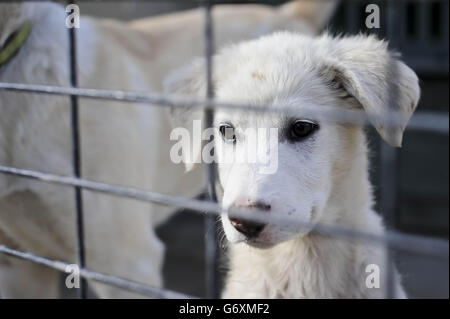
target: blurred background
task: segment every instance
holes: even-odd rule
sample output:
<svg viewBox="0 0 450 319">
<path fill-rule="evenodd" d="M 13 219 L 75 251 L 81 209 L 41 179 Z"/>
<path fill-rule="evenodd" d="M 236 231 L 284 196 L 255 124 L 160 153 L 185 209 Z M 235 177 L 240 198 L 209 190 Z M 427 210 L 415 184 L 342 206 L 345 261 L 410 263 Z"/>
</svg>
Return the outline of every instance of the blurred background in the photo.
<svg viewBox="0 0 450 319">
<path fill-rule="evenodd" d="M 406 131 L 403 147 L 398 150 L 387 147 L 369 127 L 368 134 L 372 151 L 371 166 L 371 176 L 377 199 L 377 210 L 385 216 L 389 227 L 405 232 L 449 239 L 448 182 L 449 142 L 447 133 L 433 133 L 422 131 Z M 421 82 L 422 96 L 417 112 L 432 112 L 437 116 L 448 116 L 449 100 L 448 88 L 449 84 L 449 1 L 409 1 L 405 0 L 381 1 L 346 0 L 341 2 L 327 28 L 328 32 L 345 34 L 372 33 L 388 40 L 391 47 L 401 53 L 404 61 L 417 72 Z M 203 216 L 190 212 L 180 212 L 158 230 L 158 234 L 167 245 L 167 256 L 164 268 L 165 286 L 170 289 L 198 296 L 205 296 L 205 264 L 204 247 L 205 231 L 216 233 L 216 229 L 205 229 Z M 396 263 L 403 276 L 408 295 L 415 298 L 428 297 L 449 298 L 449 275 L 448 262 L 397 252 Z M 198 3 L 187 1 L 149 1 L 79 2 L 82 15 L 99 16 L 127 20 L 197 7 Z M 377 29 L 366 29 L 366 6 L 372 3 L 379 5 L 381 12 L 381 27 Z M 225 269 L 218 269 L 217 283 L 219 289 Z M 262 1 L 267 4 L 276 5 L 287 1 Z M 219 247 L 219 258 L 223 257 L 223 248 Z M 238 1 L 225 1 L 231 4 Z"/>
</svg>

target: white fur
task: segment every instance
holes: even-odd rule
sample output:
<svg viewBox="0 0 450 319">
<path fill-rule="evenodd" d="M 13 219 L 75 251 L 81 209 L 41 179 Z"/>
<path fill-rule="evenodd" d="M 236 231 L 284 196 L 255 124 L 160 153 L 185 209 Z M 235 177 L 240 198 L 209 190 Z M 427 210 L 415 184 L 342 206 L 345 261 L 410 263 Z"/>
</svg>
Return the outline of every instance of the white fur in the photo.
<svg viewBox="0 0 450 319">
<path fill-rule="evenodd" d="M 182 167 L 173 164 L 169 158 L 170 113 L 164 108 L 116 102 L 80 99 L 80 121 L 82 165 L 82 176 L 89 179 L 182 196 L 195 196 L 204 186 L 201 169 L 185 175 Z M 185 61 L 202 54 L 203 13 L 200 9 L 127 23 L 96 19 L 82 17 L 77 36 L 79 83 L 81 87 L 145 91 L 161 91 L 162 81 L 169 69 L 181 66 Z M 162 285 L 161 270 L 163 255 L 163 245 L 155 235 L 153 227 L 164 220 L 174 209 L 83 191 L 88 268 L 150 284 L 158 287 Z M 76 263 L 74 196 L 73 189 L 0 174 L 0 243 L 34 253 Z M 65 175 L 72 175 L 71 155 L 70 106 L 68 98 L 1 91 L 0 100 L 0 164 Z M 67 51 L 68 47 L 64 8 L 56 4 L 27 4 L 0 4 L 0 45 L 26 20 L 32 20 L 32 32 L 18 54 L 0 70 L 0 81 L 65 86 L 69 85 Z M 293 3 L 294 10 L 280 10 L 262 6 L 224 6 L 214 10 L 216 43 L 221 44 L 250 38 L 281 28 L 313 32 L 307 17 L 302 20 L 303 0 Z M 57 297 L 58 272 L 0 255 L 0 293 L 2 297 Z M 130 294 L 92 282 L 91 286 L 100 297 L 126 297 Z M 327 4 L 327 10 L 315 9 L 324 21 L 331 9 Z"/>
<path fill-rule="evenodd" d="M 417 105 L 420 91 L 416 74 L 388 51 L 385 43 L 372 37 L 360 36 L 335 38 L 325 35 L 316 38 L 286 32 L 275 34 L 229 47 L 214 57 L 215 73 L 213 77 L 217 99 L 221 101 L 247 103 L 253 105 L 266 104 L 298 106 L 298 110 L 325 107 L 348 108 L 360 108 L 366 111 L 383 138 L 391 144 L 399 146 L 406 123 Z M 245 206 L 246 202 L 264 202 L 272 207 L 265 213 L 292 217 L 300 221 L 342 226 L 382 236 L 384 229 L 381 219 L 372 209 L 373 200 L 368 175 L 367 149 L 362 127 L 354 125 L 344 125 L 318 118 L 304 118 L 319 123 L 319 129 L 311 136 L 299 142 L 289 142 L 281 136 L 278 147 L 278 170 L 273 174 L 258 174 L 259 163 L 225 164 L 221 156 L 232 151 L 232 144 L 224 142 L 219 133 L 216 138 L 220 186 L 223 190 L 222 204 L 226 207 Z M 381 298 L 385 290 L 387 269 L 383 248 L 363 242 L 342 240 L 316 234 L 314 230 L 268 224 L 256 238 L 249 240 L 232 226 L 228 217 L 225 213 L 222 220 L 226 236 L 231 243 L 229 250 L 229 270 L 223 294 L 224 298 Z M 286 116 L 251 113 L 218 109 L 215 113 L 215 127 L 225 122 L 234 125 L 237 138 L 236 150 L 245 147 L 245 138 L 237 128 L 279 128 L 281 132 L 288 127 Z M 168 90 L 201 97 L 204 86 L 204 75 L 198 61 L 169 79 Z M 379 289 L 366 287 L 366 266 L 376 264 L 380 267 L 381 285 Z M 397 297 L 406 297 L 396 272 L 394 278 Z M 403 121 L 393 128 L 386 122 L 394 112 Z M 181 121 L 189 121 L 199 116 L 197 112 L 184 113 Z M 345 92 L 351 93 L 352 97 L 344 98 Z"/>
</svg>

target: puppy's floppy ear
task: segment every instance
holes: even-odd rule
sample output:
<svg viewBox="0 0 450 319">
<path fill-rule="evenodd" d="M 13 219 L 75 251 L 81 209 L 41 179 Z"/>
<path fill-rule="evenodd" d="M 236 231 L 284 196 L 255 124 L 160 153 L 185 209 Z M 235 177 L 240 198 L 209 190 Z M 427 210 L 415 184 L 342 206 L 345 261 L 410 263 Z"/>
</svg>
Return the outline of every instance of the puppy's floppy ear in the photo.
<svg viewBox="0 0 450 319">
<path fill-rule="evenodd" d="M 386 42 L 377 39 L 373 36 L 359 36 L 331 39 L 327 36 L 323 37 L 321 45 L 326 45 L 329 40 L 327 54 L 322 58 L 325 63 L 321 71 L 323 75 L 343 88 L 358 101 L 367 114 L 370 121 L 385 141 L 393 146 L 401 147 L 403 132 L 407 123 L 418 103 L 420 95 L 420 89 L 417 76 L 411 69 L 398 59 L 398 55 L 388 51 Z"/>
<path fill-rule="evenodd" d="M 203 59 L 198 59 L 186 67 L 175 71 L 165 80 L 164 87 L 164 93 L 171 97 L 191 99 L 201 99 L 206 97 L 205 63 Z M 201 154 L 201 136 L 194 135 L 194 121 L 200 121 L 201 132 L 203 132 L 204 126 L 204 110 L 200 107 L 191 106 L 181 107 L 177 106 L 171 108 L 172 122 L 174 128 L 185 128 L 189 131 L 191 139 L 195 138 L 200 139 L 200 141 L 191 141 L 193 145 L 190 145 L 189 150 L 183 149 L 182 154 L 184 164 L 185 162 L 186 171 L 192 170 L 200 160 Z M 194 145 L 200 145 L 200 147 L 194 147 Z"/>
</svg>

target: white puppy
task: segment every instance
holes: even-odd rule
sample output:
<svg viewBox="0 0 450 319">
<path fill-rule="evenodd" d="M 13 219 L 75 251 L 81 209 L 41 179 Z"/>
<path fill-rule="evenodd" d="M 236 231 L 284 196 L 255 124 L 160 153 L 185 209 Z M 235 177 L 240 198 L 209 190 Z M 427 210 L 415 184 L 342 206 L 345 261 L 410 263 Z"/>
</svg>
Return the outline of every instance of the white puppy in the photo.
<svg viewBox="0 0 450 319">
<path fill-rule="evenodd" d="M 204 185 L 201 171 L 185 175 L 184 169 L 171 162 L 169 157 L 171 116 L 166 108 L 155 108 L 147 105 L 80 99 L 80 118 L 82 173 L 84 178 L 181 196 L 193 196 L 199 193 Z M 175 68 L 203 52 L 203 11 L 191 10 L 182 13 L 124 23 L 107 20 L 85 18 L 82 11 L 80 27 L 77 31 L 79 82 L 81 87 L 145 91 L 161 91 L 163 79 L 171 68 Z M 87 263 L 88 268 L 150 284 L 158 287 L 162 285 L 161 268 L 164 247 L 154 233 L 153 227 L 175 209 L 83 191 Z M 74 194 L 72 189 L 0 174 L 0 244 L 54 258 L 76 263 Z M 0 91 L 0 164 L 72 176 L 70 113 L 70 98 Z M 66 12 L 62 6 L 52 3 L 0 4 L 0 50 L 13 41 L 21 48 L 17 53 L 1 55 L 0 82 L 11 82 L 68 86 L 68 31 L 66 27 Z M 214 10 L 216 44 L 252 38 L 277 29 L 289 29 L 313 33 L 321 26 L 333 10 L 335 2 L 313 2 L 295 1 L 279 8 L 264 6 L 223 6 Z M 0 296 L 5 297 L 58 297 L 58 272 L 26 262 L 0 256 Z M 129 295 L 114 288 L 92 283 L 91 287 L 101 297 L 123 297 Z M 16 35 L 25 33 L 28 22 L 32 27 L 26 40 Z"/>
<path fill-rule="evenodd" d="M 264 214 L 290 217 L 303 222 L 336 225 L 381 235 L 384 229 L 380 217 L 372 210 L 373 198 L 368 176 L 368 166 L 366 140 L 361 126 L 337 123 L 318 116 L 302 115 L 302 109 L 317 110 L 325 108 L 360 109 L 365 111 L 382 137 L 393 146 L 400 146 L 404 127 L 418 103 L 420 91 L 416 74 L 387 49 L 387 44 L 370 36 L 335 38 L 325 35 L 316 38 L 285 32 L 264 37 L 227 48 L 214 58 L 215 72 L 213 76 L 217 99 L 221 101 L 246 103 L 252 105 L 268 104 L 274 107 L 285 105 L 298 108 L 299 116 L 231 111 L 219 108 L 215 112 L 216 142 L 219 182 L 223 192 L 222 203 L 224 207 L 240 207 L 257 210 Z M 362 242 L 340 240 L 315 233 L 313 226 L 309 229 L 268 224 L 259 224 L 223 215 L 222 221 L 226 236 L 232 244 L 229 248 L 230 266 L 223 294 L 225 298 L 381 298 L 387 283 L 383 248 Z M 227 162 L 224 157 L 232 153 L 255 153 L 249 148 L 254 145 L 246 129 L 277 128 L 278 136 L 276 141 L 277 159 L 276 169 L 264 174 L 262 161 Z M 204 94 L 205 84 L 202 63 L 197 62 L 172 76 L 168 82 L 168 91 L 176 94 L 200 97 Z M 373 265 L 380 270 L 381 288 L 372 288 L 366 285 L 366 267 Z M 192 119 L 202 119 L 199 111 L 192 111 L 179 114 L 188 128 Z M 396 297 L 406 297 L 396 273 L 395 280 Z M 270 151 L 269 138 L 257 146 Z M 397 126 L 392 127 L 390 121 L 396 114 Z"/>
</svg>

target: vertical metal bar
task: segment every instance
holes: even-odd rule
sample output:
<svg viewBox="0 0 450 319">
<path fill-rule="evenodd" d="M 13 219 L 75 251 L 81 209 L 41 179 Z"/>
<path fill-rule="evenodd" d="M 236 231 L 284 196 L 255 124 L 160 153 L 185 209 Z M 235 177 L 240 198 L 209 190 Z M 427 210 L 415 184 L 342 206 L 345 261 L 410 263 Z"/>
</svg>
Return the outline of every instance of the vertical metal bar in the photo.
<svg viewBox="0 0 450 319">
<path fill-rule="evenodd" d="M 356 17 L 359 17 L 359 13 L 357 9 L 357 5 L 359 5 L 359 2 L 352 2 L 354 1 L 345 3 L 345 13 L 347 20 L 345 23 L 347 28 L 351 34 L 357 33 L 359 28 L 358 21 Z"/>
<path fill-rule="evenodd" d="M 381 169 L 381 210 L 384 215 L 386 225 L 390 230 L 394 230 L 396 225 L 396 214 L 398 207 L 398 151 L 383 141 L 382 140 L 380 149 Z M 395 290 L 395 276 L 394 253 L 387 244 L 386 247 L 386 254 L 384 279 L 385 287 L 385 297 L 391 299 L 396 297 Z M 387 7 L 387 28 L 386 33 L 390 42 L 396 47 L 400 46 L 399 39 L 398 29 L 394 29 L 399 18 L 398 3 L 388 2 Z M 393 109 L 396 102 L 397 92 L 393 91 L 393 86 L 391 88 L 389 103 L 386 107 Z M 391 75 L 396 76 L 395 70 L 391 70 Z"/>
<path fill-rule="evenodd" d="M 396 149 L 388 145 L 382 140 L 380 149 L 381 163 L 381 185 L 382 183 L 381 192 L 381 210 L 384 216 L 387 228 L 393 231 L 395 227 L 395 222 L 397 206 L 398 178 L 398 154 Z M 382 274 L 385 279 L 385 297 L 390 299 L 395 297 L 395 278 L 394 253 L 387 244 L 386 246 L 385 265 L 384 274 Z"/>
<path fill-rule="evenodd" d="M 440 28 L 441 32 L 441 41 L 439 41 L 445 51 L 443 51 L 448 53 L 449 44 L 449 41 L 445 40 L 449 38 L 449 2 L 447 1 L 441 1 L 442 8 L 441 13 L 441 24 Z"/>
<path fill-rule="evenodd" d="M 217 243 L 215 218 L 212 214 L 205 216 L 205 251 L 206 283 L 206 294 L 207 298 L 217 298 L 216 272 L 217 250 Z M 213 4 L 211 0 L 207 0 L 204 5 L 205 13 L 205 23 L 204 27 L 205 47 L 206 73 L 207 86 L 206 91 L 207 99 L 211 100 L 214 96 L 214 90 L 212 76 L 213 61 L 212 57 L 214 52 L 213 31 L 212 8 Z M 207 163 L 208 193 L 211 201 L 217 201 L 217 197 L 215 189 L 215 162 Z M 214 112 L 210 109 L 205 109 L 205 127 L 208 128 L 213 126 Z"/>
<path fill-rule="evenodd" d="M 81 166 L 79 120 L 78 97 L 74 95 L 70 95 L 71 107 L 71 116 L 72 150 L 73 172 L 74 176 L 78 178 L 81 177 Z M 84 231 L 83 210 L 82 191 L 80 187 L 74 187 L 75 195 L 76 224 L 77 246 L 77 254 L 78 264 L 80 268 L 85 268 L 85 262 Z M 77 87 L 78 80 L 77 75 L 76 35 L 75 32 L 76 28 L 69 28 L 69 51 L 70 83 L 72 87 Z M 79 297 L 83 299 L 87 297 L 87 283 L 83 278 L 80 283 Z M 69 4 L 75 4 L 75 1 L 68 1 Z"/>
<path fill-rule="evenodd" d="M 424 2 L 421 2 L 417 3 L 419 10 L 417 10 L 418 14 L 418 21 L 416 22 L 418 26 L 418 35 L 420 43 L 420 45 L 428 45 L 427 40 L 429 39 L 430 29 L 429 19 L 430 13 L 430 8 L 429 3 Z"/>
</svg>

